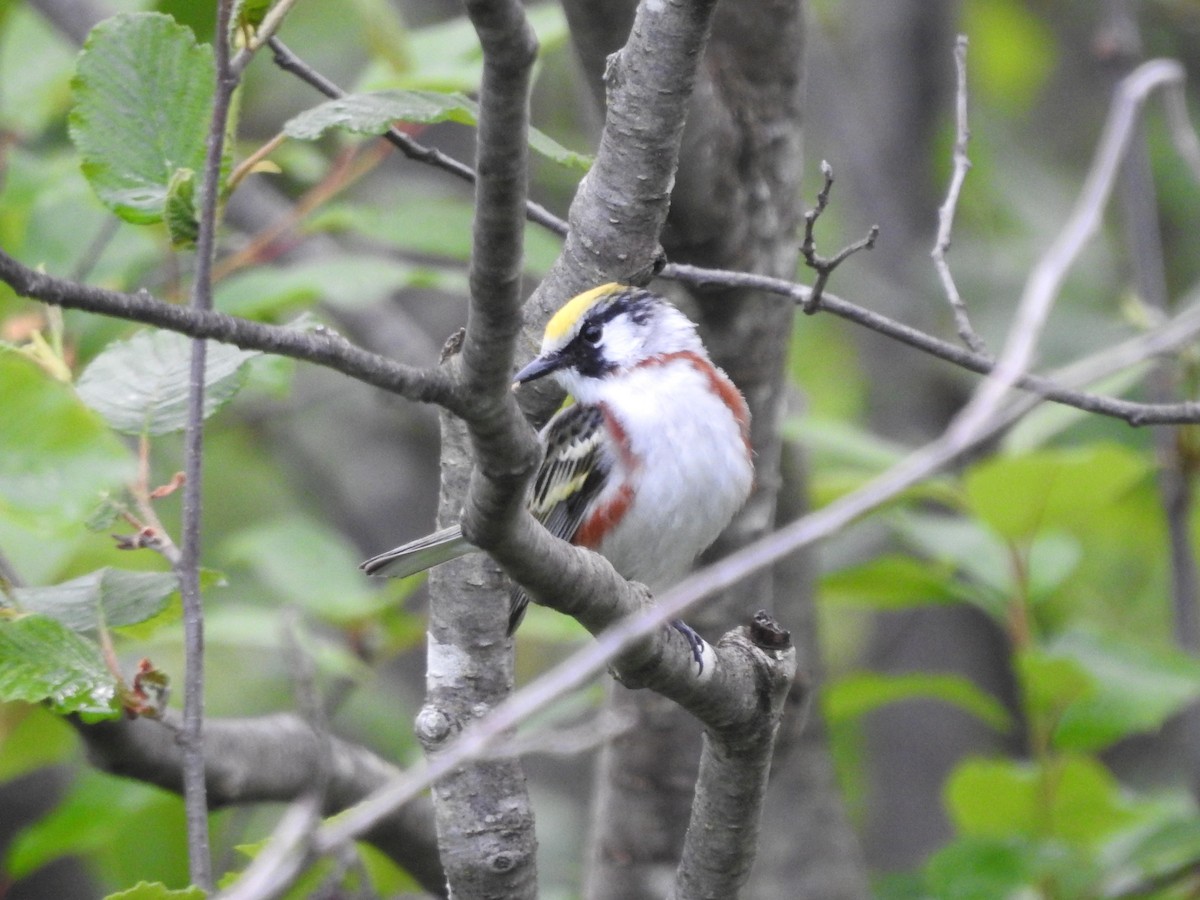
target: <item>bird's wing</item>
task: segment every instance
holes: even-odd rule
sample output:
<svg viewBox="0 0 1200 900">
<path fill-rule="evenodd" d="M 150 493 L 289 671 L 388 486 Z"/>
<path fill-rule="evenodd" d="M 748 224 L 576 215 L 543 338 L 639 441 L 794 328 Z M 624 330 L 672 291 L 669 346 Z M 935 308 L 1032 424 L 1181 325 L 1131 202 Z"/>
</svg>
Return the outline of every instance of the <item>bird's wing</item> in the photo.
<svg viewBox="0 0 1200 900">
<path fill-rule="evenodd" d="M 564 408 L 551 419 L 542 434 L 546 449 L 542 464 L 535 478 L 529 501 L 530 512 L 554 535 L 569 541 L 575 536 L 604 485 L 612 464 L 604 443 L 607 437 L 601 408 L 576 404 Z M 510 596 L 509 636 L 515 631 L 524 615 L 529 599 L 525 591 L 517 586 Z"/>
<path fill-rule="evenodd" d="M 547 425 L 543 432 L 546 449 L 542 464 L 535 478 L 529 502 L 530 512 L 555 536 L 570 541 L 577 532 L 594 500 L 601 491 L 611 467 L 611 461 L 605 450 L 606 433 L 601 408 L 594 406 L 584 406 L 576 404 L 562 409 Z"/>
</svg>

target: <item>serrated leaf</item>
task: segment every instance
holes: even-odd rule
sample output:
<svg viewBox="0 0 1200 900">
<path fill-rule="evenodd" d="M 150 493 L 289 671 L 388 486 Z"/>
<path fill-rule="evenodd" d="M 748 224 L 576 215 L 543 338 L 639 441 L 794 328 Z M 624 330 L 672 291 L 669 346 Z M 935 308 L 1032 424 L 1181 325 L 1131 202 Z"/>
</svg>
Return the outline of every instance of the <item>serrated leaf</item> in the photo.
<svg viewBox="0 0 1200 900">
<path fill-rule="evenodd" d="M 95 413 L 86 407 L 68 386 L 49 377 L 31 361 L 0 349 L 0 505 L 22 517 L 31 517 L 35 524 L 63 524 L 76 522 L 92 508 L 98 494 L 107 488 L 116 488 L 136 475 L 135 461 Z"/>
<path fill-rule="evenodd" d="M 0 701 L 18 700 L 33 703 L 46 702 L 53 711 L 62 714 L 75 712 L 110 717 L 119 715 L 116 679 L 106 666 L 98 646 L 51 618 L 34 614 L 0 618 Z"/>
<path fill-rule="evenodd" d="M 78 381 L 77 390 L 84 402 L 102 415 L 112 428 L 126 433 L 158 435 L 182 430 L 186 425 L 192 339 L 172 332 L 162 331 L 143 331 L 126 341 L 114 342 L 89 365 Z M 256 351 L 244 351 L 229 345 L 208 341 L 205 380 L 204 417 L 211 416 L 236 394 L 243 382 L 243 367 L 247 361 L 259 355 Z"/>
<path fill-rule="evenodd" d="M 129 889 L 107 895 L 103 900 L 203 900 L 207 896 L 206 892 L 195 886 L 181 889 L 172 889 L 159 882 L 147 882 L 143 881 Z"/>
<path fill-rule="evenodd" d="M 202 171 L 213 98 L 215 69 L 211 47 L 198 44 L 192 32 L 166 15 L 152 13 L 116 15 L 99 23 L 91 32 L 80 55 L 72 85 L 75 102 L 69 121 L 71 136 L 82 157 L 82 170 L 103 203 L 121 218 L 138 224 L 161 221 L 171 178 L 178 169 Z"/>
<path fill-rule="evenodd" d="M 15 589 L 13 593 L 17 608 L 25 612 L 34 612 L 53 618 L 75 631 L 92 631 L 101 627 L 118 628 L 144 622 L 160 614 L 168 605 L 172 596 L 178 589 L 178 579 L 173 573 L 127 571 L 107 567 L 54 586 Z"/>
<path fill-rule="evenodd" d="M 329 100 L 286 121 L 283 130 L 289 137 L 300 140 L 316 140 L 333 128 L 359 134 L 382 135 L 397 121 L 426 124 L 450 122 L 473 126 L 478 123 L 479 108 L 476 102 L 461 94 L 419 90 L 387 90 L 368 93 L 350 94 Z M 528 144 L 535 152 L 563 165 L 586 170 L 591 165 L 591 158 L 567 149 L 532 126 L 529 130 Z"/>
<path fill-rule="evenodd" d="M 826 716 L 831 723 L 851 721 L 890 703 L 913 698 L 928 698 L 940 700 L 974 715 L 998 731 L 1007 731 L 1011 726 L 1011 718 L 1002 704 L 963 677 L 953 675 L 920 673 L 897 675 L 886 675 L 875 673 L 859 673 L 838 678 L 826 686 L 823 696 L 823 706 Z"/>
<path fill-rule="evenodd" d="M 164 220 L 167 227 L 172 246 L 178 249 L 187 249 L 194 246 L 199 233 L 199 223 L 194 201 L 195 189 L 195 170 L 188 168 L 180 168 L 173 173 L 169 181 L 164 209 Z"/>
</svg>

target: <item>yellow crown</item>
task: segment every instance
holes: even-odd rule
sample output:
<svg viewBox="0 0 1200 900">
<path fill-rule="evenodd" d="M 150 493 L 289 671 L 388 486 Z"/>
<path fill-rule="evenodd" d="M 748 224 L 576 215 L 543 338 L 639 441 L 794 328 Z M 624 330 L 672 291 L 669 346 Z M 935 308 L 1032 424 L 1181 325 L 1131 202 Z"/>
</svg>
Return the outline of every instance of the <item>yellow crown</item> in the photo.
<svg viewBox="0 0 1200 900">
<path fill-rule="evenodd" d="M 549 320 L 545 329 L 545 338 L 554 341 L 560 340 L 568 334 L 583 315 L 601 298 L 628 289 L 628 286 L 615 283 L 609 283 L 578 294 L 563 305 Z"/>
</svg>

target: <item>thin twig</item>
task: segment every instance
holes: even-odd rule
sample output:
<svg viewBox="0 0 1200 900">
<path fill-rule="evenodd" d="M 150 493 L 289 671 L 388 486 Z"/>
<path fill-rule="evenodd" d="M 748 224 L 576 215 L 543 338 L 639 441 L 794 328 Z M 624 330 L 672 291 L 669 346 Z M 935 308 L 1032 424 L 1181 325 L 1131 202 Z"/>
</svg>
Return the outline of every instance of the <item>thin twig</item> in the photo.
<svg viewBox="0 0 1200 900">
<path fill-rule="evenodd" d="M 832 166 L 824 159 L 819 166 L 823 177 L 823 185 L 816 198 L 816 206 L 804 214 L 804 236 L 800 251 L 807 265 L 817 273 L 810 291 L 801 304 L 801 311 L 808 315 L 815 313 L 820 305 L 825 286 L 834 270 L 847 258 L 860 250 L 873 248 L 879 233 L 879 225 L 872 225 L 866 237 L 845 247 L 831 258 L 825 258 L 817 254 L 814 234 L 816 222 L 827 207 L 834 180 Z"/>
<path fill-rule="evenodd" d="M 122 220 L 115 216 L 107 216 L 95 236 L 90 242 L 69 276 L 72 280 L 84 281 L 88 279 L 103 253 L 117 233 Z"/>
<path fill-rule="evenodd" d="M 436 149 L 424 146 L 393 126 L 382 136 L 407 158 L 433 166 L 473 184 L 477 177 L 474 169 Z M 345 92 L 337 85 L 306 63 L 277 38 L 272 37 L 267 42 L 274 54 L 273 59 L 278 67 L 296 76 L 326 96 L 332 98 L 345 97 Z M 566 235 L 568 227 L 566 222 L 533 200 L 526 200 L 526 218 L 561 236 Z"/>
<path fill-rule="evenodd" d="M 284 19 L 298 0 L 279 0 L 265 15 L 246 46 L 237 55 L 230 63 L 230 72 L 235 78 L 239 78 L 255 53 L 271 39 L 282 25 Z"/>
<path fill-rule="evenodd" d="M 188 836 L 189 870 L 192 883 L 211 892 L 213 882 L 209 841 L 203 743 L 204 695 L 204 638 L 203 601 L 200 591 L 201 497 L 206 341 L 193 340 L 185 437 L 185 475 L 181 553 L 177 569 L 184 612 L 185 669 L 183 726 L 179 736 L 183 753 L 184 795 Z M 196 257 L 189 308 L 204 313 L 212 309 L 212 268 L 215 255 L 220 170 L 233 92 L 237 84 L 237 75 L 231 70 L 229 40 L 234 0 L 219 0 L 215 36 L 216 83 L 199 203 Z"/>
<path fill-rule="evenodd" d="M 946 198 L 938 212 L 938 228 L 934 247 L 931 254 L 952 311 L 957 332 L 965 344 L 975 353 L 988 353 L 986 345 L 975 331 L 946 259 L 946 254 L 951 245 L 951 237 L 955 214 L 964 181 L 971 165 L 967 152 L 969 133 L 966 54 L 969 41 L 965 35 L 959 35 L 955 44 L 956 84 L 956 137 L 952 155 L 953 171 Z"/>
<path fill-rule="evenodd" d="M 255 167 L 281 146 L 286 139 L 286 133 L 280 132 L 265 143 L 243 160 L 231 173 L 227 181 L 226 190 L 231 193 L 243 179 L 253 171 Z"/>
<path fill-rule="evenodd" d="M 1192 538 L 1194 455 L 1187 449 L 1188 433 L 1169 427 L 1154 428 L 1154 441 L 1158 463 L 1158 489 L 1168 536 L 1175 637 L 1181 647 L 1191 652 L 1200 651 L 1200 609 L 1198 605 L 1200 574 Z M 1153 315 L 1163 319 L 1171 313 L 1154 182 L 1143 127 L 1139 122 L 1119 174 L 1117 202 L 1120 211 L 1133 285 L 1137 296 Z M 1134 4 L 1127 0 L 1114 0 L 1107 4 L 1103 27 L 1110 50 L 1109 59 L 1122 72 L 1127 72 L 1138 60 L 1142 45 Z M 1187 363 L 1174 357 L 1160 360 L 1148 377 L 1147 396 L 1150 401 L 1166 402 L 1180 395 L 1181 372 Z M 1195 710 L 1185 715 L 1188 727 L 1194 727 Z"/>
<path fill-rule="evenodd" d="M 1095 156 L 1074 210 L 1062 230 L 1030 274 L 1007 340 L 990 377 L 956 418 L 953 427 L 967 433 L 989 420 L 1004 396 L 1029 367 L 1052 305 L 1070 268 L 1101 222 L 1103 211 L 1111 194 L 1121 162 L 1124 158 L 1141 109 L 1153 91 L 1182 83 L 1186 73 L 1177 61 L 1158 59 L 1142 64 L 1121 82 Z"/>
</svg>

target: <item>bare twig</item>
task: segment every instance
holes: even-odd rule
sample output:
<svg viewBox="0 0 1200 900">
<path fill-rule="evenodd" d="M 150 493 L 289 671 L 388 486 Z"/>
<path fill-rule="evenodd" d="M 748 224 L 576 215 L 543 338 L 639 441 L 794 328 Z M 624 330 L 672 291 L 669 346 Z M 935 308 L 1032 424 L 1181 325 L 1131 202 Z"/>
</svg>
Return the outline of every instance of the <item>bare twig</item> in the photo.
<svg viewBox="0 0 1200 900">
<path fill-rule="evenodd" d="M 249 63 L 255 53 L 271 40 L 282 24 L 284 19 L 298 0 L 279 0 L 265 15 L 245 48 L 241 50 L 231 64 L 230 70 L 232 74 L 239 77 Z"/>
<path fill-rule="evenodd" d="M 872 225 L 866 237 L 845 247 L 831 258 L 822 257 L 816 253 L 814 229 L 817 221 L 827 207 L 834 180 L 832 168 L 828 162 L 823 160 L 820 167 L 824 179 L 822 188 L 818 193 L 815 207 L 804 214 L 804 236 L 800 250 L 807 265 L 816 272 L 816 279 L 805 299 L 801 303 L 801 310 L 810 316 L 819 309 L 825 286 L 834 270 L 847 258 L 860 250 L 873 248 L 879 233 L 879 225 Z"/>
<path fill-rule="evenodd" d="M 327 328 L 312 332 L 255 322 L 213 311 L 195 311 L 156 299 L 144 291 L 132 294 L 79 284 L 30 269 L 0 250 L 0 278 L 20 295 L 55 305 L 144 323 L 194 337 L 201 337 L 315 363 L 411 400 L 436 404 L 458 414 L 461 402 L 446 371 L 407 366 L 358 347 Z M 1136 425 L 1200 423 L 1200 403 L 1139 403 L 1067 388 L 1042 375 L 1022 375 L 1015 386 L 1060 403 Z M 994 366 L 993 358 L 972 352 L 826 292 L 822 298 L 821 309 L 977 374 L 988 374 Z M 791 298 L 797 304 L 810 296 L 811 288 L 769 276 L 669 263 L 663 275 L 701 288 L 714 287 L 750 288 Z M 1200 328 L 1200 312 L 1193 308 L 1132 342 L 1154 344 L 1158 353 L 1173 352 Z"/>
<path fill-rule="evenodd" d="M 1022 373 L 1028 369 L 1051 307 L 1068 272 L 1085 245 L 1098 228 L 1122 161 L 1125 157 L 1141 109 L 1152 92 L 1164 89 L 1179 89 L 1185 78 L 1183 67 L 1176 61 L 1160 59 L 1144 63 L 1121 82 L 1094 159 L 1075 207 L 1065 226 L 1032 271 L 1024 289 L 1009 336 L 991 375 L 956 419 L 953 427 L 967 434 L 989 420 L 1008 390 L 1019 382 Z"/>
<path fill-rule="evenodd" d="M 192 337 L 211 339 L 248 349 L 259 350 L 322 365 L 366 383 L 413 400 L 436 403 L 454 411 L 458 410 L 451 380 L 442 369 L 407 366 L 362 349 L 326 327 L 311 331 L 250 321 L 211 310 L 196 310 L 158 300 L 147 292 L 127 293 L 81 284 L 45 274 L 21 264 L 0 249 L 0 278 L 20 295 L 65 308 L 77 309 L 160 327 Z"/>
<path fill-rule="evenodd" d="M 1192 539 L 1194 456 L 1187 448 L 1187 433 L 1174 428 L 1160 427 L 1153 429 L 1158 467 L 1158 488 L 1169 537 L 1170 566 L 1176 642 L 1192 653 L 1200 649 L 1200 608 L 1198 602 L 1200 575 Z M 1153 177 L 1143 127 L 1139 124 L 1119 174 L 1117 202 L 1119 206 L 1134 288 L 1140 301 L 1158 318 L 1165 318 L 1171 311 Z M 1111 62 L 1124 74 L 1137 63 L 1142 45 L 1134 5 L 1126 0 L 1108 2 L 1103 27 Z M 1189 364 L 1179 359 L 1161 359 L 1148 378 L 1148 399 L 1166 403 L 1180 394 L 1181 370 Z"/>
<path fill-rule="evenodd" d="M 964 181 L 971 165 L 967 152 L 969 134 L 966 54 L 968 43 L 966 35 L 959 35 L 955 44 L 956 82 L 956 136 L 953 152 L 953 171 L 946 198 L 938 212 L 938 230 L 931 254 L 952 311 L 957 331 L 964 343 L 974 352 L 983 354 L 988 352 L 984 342 L 972 327 L 965 304 L 960 295 L 945 256 L 950 247 L 954 217 Z"/>
<path fill-rule="evenodd" d="M 204 635 L 203 604 L 200 588 L 201 500 L 206 341 L 194 340 L 192 346 L 187 418 L 184 441 L 185 471 L 181 554 L 177 566 L 182 601 L 185 650 L 184 704 L 183 725 L 178 737 L 183 751 L 183 778 L 189 854 L 189 871 L 192 884 L 211 891 L 213 883 L 209 846 L 203 740 L 204 698 Z M 212 310 L 212 267 L 215 256 L 220 169 L 233 91 L 238 77 L 231 71 L 228 40 L 234 0 L 219 0 L 214 43 L 216 67 L 215 88 L 198 209 L 199 228 L 190 304 L 192 311 L 205 312 Z"/>
<path fill-rule="evenodd" d="M 313 859 L 312 842 L 324 808 L 335 759 L 334 745 L 315 681 L 315 668 L 311 657 L 302 645 L 299 616 L 294 608 L 286 611 L 283 622 L 285 655 L 289 665 L 297 707 L 315 737 L 317 745 L 316 765 L 304 790 L 288 808 L 274 829 L 267 844 L 236 881 L 217 896 L 224 900 L 253 900 L 277 896 L 283 886 L 291 883 Z"/>
<path fill-rule="evenodd" d="M 393 126 L 382 136 L 407 158 L 433 166 L 471 183 L 475 182 L 477 175 L 473 168 L 434 148 L 426 147 Z M 274 53 L 273 59 L 278 67 L 296 76 L 326 96 L 332 98 L 345 97 L 345 91 L 305 62 L 275 36 L 266 41 Z M 567 233 L 567 223 L 536 202 L 526 199 L 526 216 L 529 221 L 536 223 L 561 236 Z"/>
</svg>

